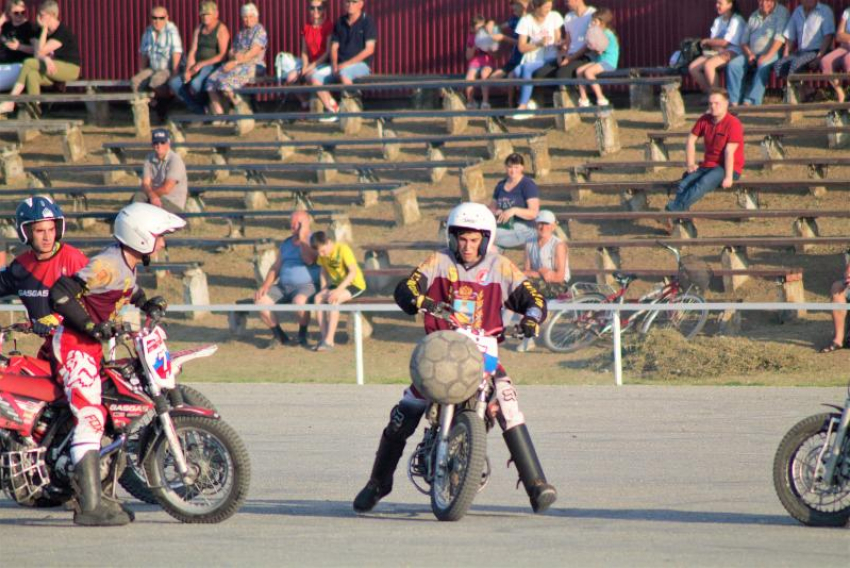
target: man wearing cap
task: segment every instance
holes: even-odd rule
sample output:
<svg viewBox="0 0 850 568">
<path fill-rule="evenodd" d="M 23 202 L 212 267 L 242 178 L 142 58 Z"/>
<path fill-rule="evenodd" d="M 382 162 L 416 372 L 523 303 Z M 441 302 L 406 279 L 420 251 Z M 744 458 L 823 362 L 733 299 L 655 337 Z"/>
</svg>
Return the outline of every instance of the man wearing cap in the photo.
<svg viewBox="0 0 850 568">
<path fill-rule="evenodd" d="M 158 206 L 172 213 L 179 213 L 184 210 L 188 194 L 188 183 L 185 165 L 181 157 L 171 149 L 170 143 L 171 138 L 168 130 L 160 128 L 152 131 L 152 140 L 153 150 L 145 160 L 144 165 L 141 189 L 133 198 L 133 202 L 143 202 Z"/>
<path fill-rule="evenodd" d="M 535 220 L 537 235 L 526 242 L 525 255 L 524 273 L 545 298 L 553 298 L 567 291 L 567 284 L 571 277 L 569 268 L 568 249 L 567 243 L 556 235 L 557 227 L 557 220 L 553 212 L 549 210 L 540 210 Z M 521 352 L 529 351 L 535 347 L 533 338 L 528 338 L 516 349 Z"/>
</svg>

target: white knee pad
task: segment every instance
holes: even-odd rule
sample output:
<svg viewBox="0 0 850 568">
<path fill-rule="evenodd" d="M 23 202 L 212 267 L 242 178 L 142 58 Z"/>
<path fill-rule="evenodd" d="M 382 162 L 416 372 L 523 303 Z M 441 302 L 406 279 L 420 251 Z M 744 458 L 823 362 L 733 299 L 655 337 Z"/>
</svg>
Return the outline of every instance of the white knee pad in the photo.
<svg viewBox="0 0 850 568">
<path fill-rule="evenodd" d="M 508 377 L 495 380 L 496 393 L 504 423 L 504 429 L 508 430 L 525 423 L 524 415 L 519 408 L 516 390 Z"/>
</svg>

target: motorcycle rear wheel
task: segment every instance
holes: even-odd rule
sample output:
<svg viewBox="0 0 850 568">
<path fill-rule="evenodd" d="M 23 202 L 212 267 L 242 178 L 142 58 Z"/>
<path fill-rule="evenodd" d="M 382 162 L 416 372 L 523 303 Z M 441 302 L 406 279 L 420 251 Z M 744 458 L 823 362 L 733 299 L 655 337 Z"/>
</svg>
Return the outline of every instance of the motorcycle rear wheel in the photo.
<svg viewBox="0 0 850 568">
<path fill-rule="evenodd" d="M 136 499 L 149 504 L 158 504 L 157 499 L 150 488 L 144 468 L 139 465 L 138 460 L 144 449 L 138 447 L 140 434 L 143 427 L 142 426 L 128 436 L 127 449 L 127 466 L 119 480 L 119 484 Z M 180 391 L 186 405 L 216 410 L 212 402 L 201 392 L 184 384 L 179 384 L 177 387 Z"/>
<path fill-rule="evenodd" d="M 791 516 L 805 525 L 823 527 L 843 527 L 850 518 L 850 478 L 847 474 L 850 447 L 846 441 L 835 475 L 835 483 L 831 486 L 826 486 L 814 476 L 823 445 L 832 441 L 827 436 L 831 419 L 841 416 L 834 413 L 823 413 L 806 418 L 794 426 L 781 441 L 774 460 L 773 474 L 775 490 L 782 504 Z"/>
<path fill-rule="evenodd" d="M 159 439 L 145 463 L 145 469 L 158 502 L 168 514 L 184 523 L 219 523 L 229 518 L 238 511 L 247 496 L 250 480 L 251 468 L 247 450 L 237 433 L 223 421 L 199 416 L 177 416 L 172 419 L 190 469 L 196 480 L 187 486 L 176 468 L 170 446 L 164 436 Z"/>
<path fill-rule="evenodd" d="M 484 423 L 475 412 L 468 410 L 460 413 L 455 417 L 447 442 L 447 470 L 444 476 L 436 475 L 431 487 L 431 508 L 439 521 L 458 521 L 466 514 L 481 486 L 486 466 L 486 431 Z"/>
</svg>

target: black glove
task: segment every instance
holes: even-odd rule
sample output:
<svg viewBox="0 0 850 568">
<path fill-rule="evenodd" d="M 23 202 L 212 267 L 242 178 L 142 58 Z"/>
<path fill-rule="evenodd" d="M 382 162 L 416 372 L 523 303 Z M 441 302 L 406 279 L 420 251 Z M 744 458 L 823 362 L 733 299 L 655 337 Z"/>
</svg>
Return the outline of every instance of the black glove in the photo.
<svg viewBox="0 0 850 568">
<path fill-rule="evenodd" d="M 140 309 L 145 313 L 151 316 L 155 315 L 162 316 L 165 312 L 168 306 L 168 304 L 165 298 L 161 296 L 155 296 L 145 302 Z"/>
<path fill-rule="evenodd" d="M 524 316 L 520 321 L 519 325 L 524 337 L 529 338 L 533 338 L 538 336 L 539 334 L 540 325 L 538 321 L 532 317 Z"/>
<path fill-rule="evenodd" d="M 436 311 L 438 307 L 438 303 L 426 295 L 422 294 L 416 298 L 416 305 L 417 309 L 430 313 L 432 313 Z"/>
<path fill-rule="evenodd" d="M 92 338 L 99 341 L 105 341 L 111 338 L 117 333 L 112 321 L 108 320 L 95 325 L 93 322 L 86 326 L 86 331 L 89 335 Z"/>
<path fill-rule="evenodd" d="M 55 326 L 43 323 L 37 320 L 33 320 L 31 326 L 31 331 L 35 334 L 41 337 L 48 337 L 55 330 Z"/>
</svg>

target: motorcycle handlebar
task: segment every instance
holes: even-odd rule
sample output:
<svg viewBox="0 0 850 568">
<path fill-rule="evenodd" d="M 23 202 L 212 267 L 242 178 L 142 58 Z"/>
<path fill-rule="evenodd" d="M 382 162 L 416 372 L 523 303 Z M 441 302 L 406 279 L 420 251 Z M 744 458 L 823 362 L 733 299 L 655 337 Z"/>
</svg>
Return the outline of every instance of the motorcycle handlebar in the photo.
<svg viewBox="0 0 850 568">
<path fill-rule="evenodd" d="M 456 316 L 458 312 L 450 305 L 444 302 L 440 302 L 436 306 L 435 310 L 420 309 L 420 312 L 450 323 L 454 328 L 461 328 L 470 329 L 469 324 L 462 323 Z M 482 334 L 486 336 L 497 336 L 503 333 L 506 338 L 517 339 L 522 339 L 524 336 L 520 328 L 517 324 L 510 333 L 507 333 L 505 327 L 501 326 L 490 330 L 482 330 Z"/>
</svg>

